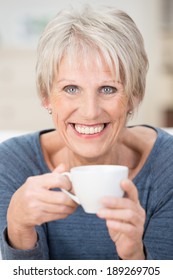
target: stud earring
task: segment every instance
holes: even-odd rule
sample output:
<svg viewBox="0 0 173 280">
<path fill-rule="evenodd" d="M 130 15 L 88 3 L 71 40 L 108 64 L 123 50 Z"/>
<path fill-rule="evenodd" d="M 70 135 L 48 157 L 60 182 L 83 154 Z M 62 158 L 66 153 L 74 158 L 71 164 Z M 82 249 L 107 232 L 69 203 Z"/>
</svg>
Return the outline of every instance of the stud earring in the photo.
<svg viewBox="0 0 173 280">
<path fill-rule="evenodd" d="M 47 108 L 49 114 L 52 114 L 52 109 L 51 108 Z"/>
<path fill-rule="evenodd" d="M 43 107 L 48 111 L 49 114 L 52 114 L 52 109 L 46 106 Z"/>
<path fill-rule="evenodd" d="M 132 115 L 133 111 L 131 110 L 127 112 L 129 113 L 127 114 Z"/>
</svg>

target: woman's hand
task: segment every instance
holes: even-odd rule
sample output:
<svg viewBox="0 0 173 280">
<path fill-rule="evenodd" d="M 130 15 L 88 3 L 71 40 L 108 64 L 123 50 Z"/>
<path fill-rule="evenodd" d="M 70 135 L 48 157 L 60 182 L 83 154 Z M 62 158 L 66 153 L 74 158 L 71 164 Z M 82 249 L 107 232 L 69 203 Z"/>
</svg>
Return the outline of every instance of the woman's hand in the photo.
<svg viewBox="0 0 173 280">
<path fill-rule="evenodd" d="M 61 191 L 55 191 L 54 188 L 63 188 L 67 190 L 71 190 L 71 184 L 67 177 L 60 174 L 63 170 L 61 165 L 54 172 L 42 175 L 37 176 L 29 177 L 23 185 L 14 193 L 10 202 L 7 214 L 8 232 L 8 236 L 10 244 L 15 248 L 22 249 L 30 249 L 34 247 L 37 241 L 37 236 L 35 226 L 51 221 L 65 218 L 76 210 L 77 205 L 71 198 Z"/>
<path fill-rule="evenodd" d="M 121 184 L 122 189 L 125 191 L 126 197 L 122 198 L 117 198 L 105 197 L 102 201 L 104 208 L 100 209 L 97 214 L 101 218 L 105 219 L 111 239 L 112 239 L 116 246 L 117 252 L 121 259 L 145 259 L 144 251 L 143 246 L 143 241 L 142 241 L 145 219 L 145 212 L 143 208 L 142 208 L 138 199 L 138 193 L 136 188 L 132 181 L 128 180 L 124 180 Z"/>
</svg>

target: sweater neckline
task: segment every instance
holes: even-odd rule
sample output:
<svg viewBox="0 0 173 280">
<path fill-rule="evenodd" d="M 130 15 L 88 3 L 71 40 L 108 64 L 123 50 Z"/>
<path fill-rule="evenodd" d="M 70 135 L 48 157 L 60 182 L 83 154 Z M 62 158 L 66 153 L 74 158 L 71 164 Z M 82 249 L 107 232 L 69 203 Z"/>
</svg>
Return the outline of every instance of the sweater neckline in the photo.
<svg viewBox="0 0 173 280">
<path fill-rule="evenodd" d="M 152 149 L 143 166 L 136 176 L 134 177 L 133 181 L 138 181 L 138 180 L 144 172 L 150 168 L 155 156 L 154 156 L 157 151 L 159 147 L 160 141 L 164 132 L 162 129 L 153 127 L 148 125 L 141 125 L 152 129 L 156 131 L 157 135 L 157 137 Z M 45 169 L 46 173 L 50 173 L 52 172 L 49 168 L 45 160 L 41 146 L 40 138 L 41 134 L 48 133 L 56 129 L 47 129 L 45 130 L 37 131 L 36 134 L 35 142 L 37 149 L 38 153 L 38 157 L 41 162 L 44 169 Z"/>
</svg>

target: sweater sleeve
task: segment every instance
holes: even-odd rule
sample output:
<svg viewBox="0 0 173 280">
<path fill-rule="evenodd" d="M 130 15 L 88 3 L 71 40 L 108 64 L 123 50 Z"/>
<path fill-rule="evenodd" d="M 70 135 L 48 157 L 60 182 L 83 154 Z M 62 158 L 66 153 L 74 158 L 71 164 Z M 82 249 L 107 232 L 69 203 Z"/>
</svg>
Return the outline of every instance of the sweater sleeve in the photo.
<svg viewBox="0 0 173 280">
<path fill-rule="evenodd" d="M 17 190 L 26 180 L 30 176 L 32 176 L 32 168 L 36 172 L 41 172 L 36 170 L 37 166 L 34 167 L 34 155 L 32 151 L 28 145 L 27 153 L 29 154 L 29 158 L 22 148 L 23 142 L 21 137 L 21 145 L 18 145 L 18 140 L 12 139 L 6 141 L 0 144 L 0 243 L 1 249 L 2 259 L 6 259 L 16 260 L 23 259 L 40 260 L 49 258 L 49 254 L 46 235 L 46 225 L 36 227 L 38 238 L 36 246 L 31 250 L 18 250 L 11 247 L 8 242 L 7 231 L 7 222 L 6 218 L 8 206 L 10 202 L 12 196 Z"/>
<path fill-rule="evenodd" d="M 173 188 L 169 192 L 162 197 L 154 211 L 151 215 L 147 222 L 147 223 L 144 234 L 144 245 L 146 249 L 146 255 L 147 259 L 152 260 L 157 260 L 155 259 L 162 260 L 167 260 L 165 259 L 172 260 L 173 258 Z"/>
<path fill-rule="evenodd" d="M 162 260 L 170 259 L 171 261 L 173 258 L 173 137 L 165 133 L 161 133 L 161 137 L 157 144 L 157 148 L 152 155 L 153 161 L 152 159 L 151 165 L 150 188 L 148 188 L 148 191 L 146 207 L 147 216 L 144 234 L 144 243 L 146 250 L 147 259 Z M 147 174 L 147 178 L 149 178 L 149 174 Z"/>
<path fill-rule="evenodd" d="M 139 199 L 142 206 L 145 210 L 146 214 L 146 219 L 144 227 L 143 240 L 144 247 L 145 251 L 145 255 L 147 260 L 158 260 L 173 259 L 173 137 L 160 129 L 157 129 L 158 133 L 158 136 L 154 146 L 150 154 L 143 167 L 134 180 L 134 184 L 136 185 L 138 189 Z"/>
<path fill-rule="evenodd" d="M 2 233 L 1 240 L 2 244 L 1 245 L 2 258 L 5 260 L 39 260 L 48 259 L 48 256 L 46 256 L 44 248 L 44 236 L 42 232 L 43 231 L 37 230 L 38 240 L 36 245 L 33 249 L 29 250 L 18 250 L 11 247 L 8 242 L 7 232 L 7 228 L 5 228 L 5 229 Z"/>
</svg>

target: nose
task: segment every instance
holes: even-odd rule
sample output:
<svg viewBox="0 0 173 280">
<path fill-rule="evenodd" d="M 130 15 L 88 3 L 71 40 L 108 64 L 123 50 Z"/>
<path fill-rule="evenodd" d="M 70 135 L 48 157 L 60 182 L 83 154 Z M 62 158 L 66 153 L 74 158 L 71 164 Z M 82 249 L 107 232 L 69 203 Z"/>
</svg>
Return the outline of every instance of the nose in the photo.
<svg viewBox="0 0 173 280">
<path fill-rule="evenodd" d="M 96 94 L 89 94 L 85 93 L 81 101 L 80 112 L 81 115 L 84 119 L 89 120 L 97 120 L 101 113 L 101 108 L 99 103 L 99 99 Z"/>
</svg>

